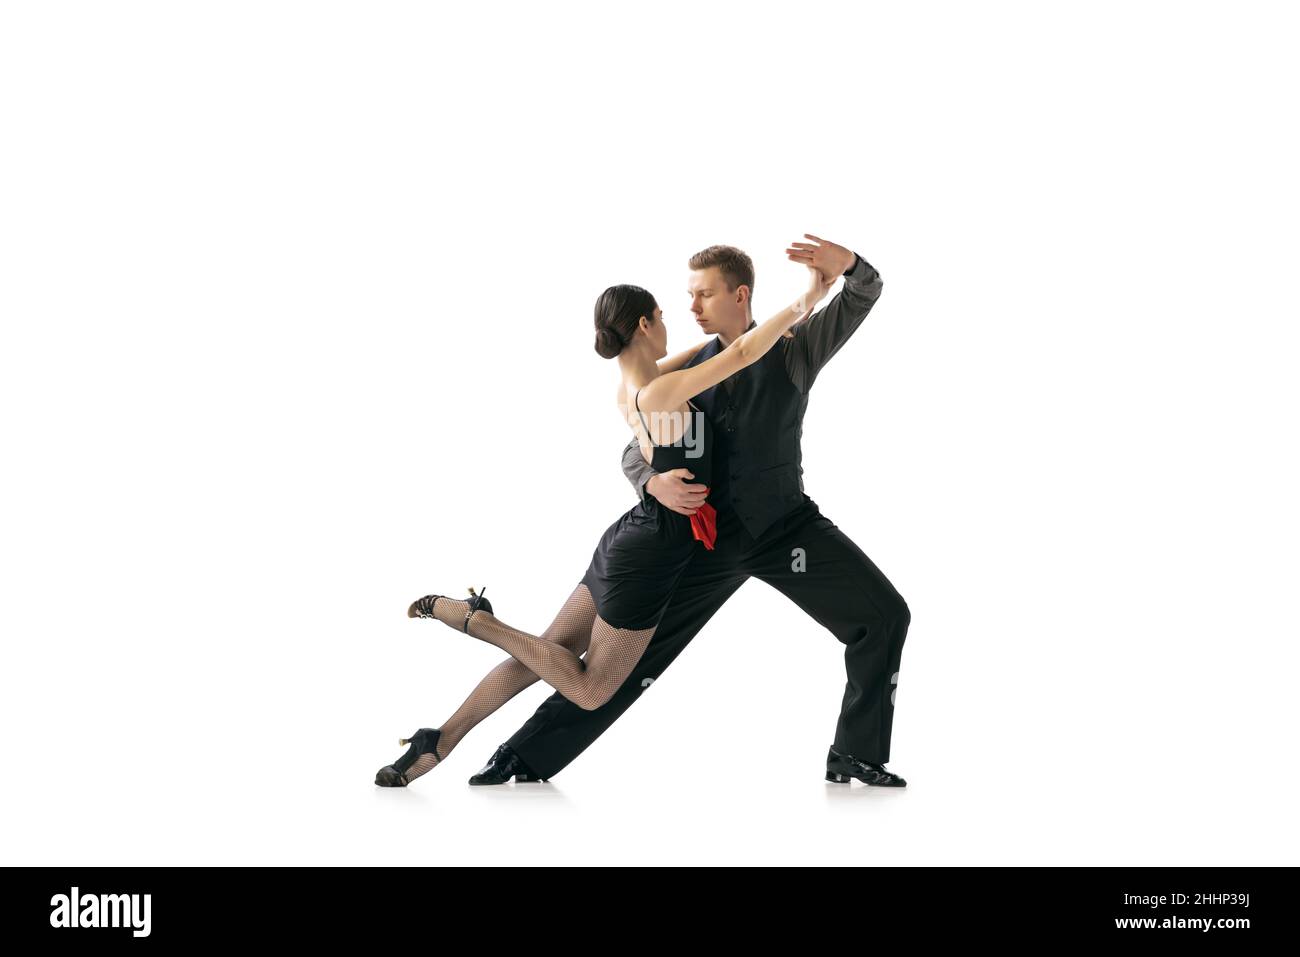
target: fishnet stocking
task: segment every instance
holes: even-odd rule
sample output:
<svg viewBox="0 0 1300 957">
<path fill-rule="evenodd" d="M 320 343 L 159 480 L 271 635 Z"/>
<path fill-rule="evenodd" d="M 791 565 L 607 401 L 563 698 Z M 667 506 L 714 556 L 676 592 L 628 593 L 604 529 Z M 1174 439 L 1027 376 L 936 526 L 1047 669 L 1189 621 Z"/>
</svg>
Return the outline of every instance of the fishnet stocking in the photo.
<svg viewBox="0 0 1300 957">
<path fill-rule="evenodd" d="M 654 633 L 654 628 L 634 630 L 612 627 L 595 613 L 594 603 L 585 585 L 579 585 L 570 601 L 577 600 L 591 622 L 590 640 L 585 659 L 578 657 L 581 653 L 555 642 L 536 637 L 508 626 L 486 611 L 476 611 L 470 619 L 468 634 L 502 649 L 569 700 L 584 710 L 595 710 L 610 699 L 639 660 Z M 434 615 L 440 621 L 461 632 L 469 606 L 467 602 L 439 598 L 434 607 Z"/>
<path fill-rule="evenodd" d="M 406 772 L 407 780 L 411 781 L 430 770 L 446 757 L 468 732 L 523 690 L 539 680 L 537 675 L 512 657 L 498 665 L 485 676 L 451 717 L 442 724 L 435 755 L 431 753 L 420 756 Z M 587 651 L 595 618 L 595 608 L 585 585 L 580 584 L 566 601 L 552 623 L 542 634 L 541 640 L 555 643 L 579 656 Z M 454 625 L 459 631 L 469 604 L 465 602 L 444 601 L 441 597 L 434 605 L 438 618 L 445 621 L 453 615 L 443 616 L 444 604 L 461 606 Z"/>
</svg>

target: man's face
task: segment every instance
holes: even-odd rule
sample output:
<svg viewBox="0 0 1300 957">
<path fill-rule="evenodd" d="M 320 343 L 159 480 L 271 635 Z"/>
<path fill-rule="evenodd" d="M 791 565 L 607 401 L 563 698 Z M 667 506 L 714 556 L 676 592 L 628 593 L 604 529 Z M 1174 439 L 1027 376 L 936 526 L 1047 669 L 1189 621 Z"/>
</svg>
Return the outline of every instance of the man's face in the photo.
<svg viewBox="0 0 1300 957">
<path fill-rule="evenodd" d="M 743 331 L 747 323 L 748 287 L 742 285 L 733 291 L 729 290 L 725 278 L 716 266 L 700 270 L 690 271 L 688 283 L 688 293 L 691 298 L 691 311 L 704 334 L 733 333 L 738 329 Z"/>
</svg>

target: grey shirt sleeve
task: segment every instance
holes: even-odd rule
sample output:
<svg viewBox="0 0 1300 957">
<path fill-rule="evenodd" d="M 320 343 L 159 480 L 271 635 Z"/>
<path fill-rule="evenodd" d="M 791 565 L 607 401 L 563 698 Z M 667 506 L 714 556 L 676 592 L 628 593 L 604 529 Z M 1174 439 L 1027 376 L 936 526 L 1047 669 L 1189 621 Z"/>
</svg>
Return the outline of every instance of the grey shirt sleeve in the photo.
<svg viewBox="0 0 1300 957">
<path fill-rule="evenodd" d="M 855 331 L 874 305 L 881 292 L 882 282 L 878 272 L 856 252 L 855 264 L 844 276 L 843 288 L 828 304 L 793 329 L 794 337 L 788 341 L 785 353 L 786 366 L 792 382 L 802 392 L 807 392 L 819 372 Z"/>
<path fill-rule="evenodd" d="M 645 460 L 638 441 L 634 435 L 623 452 L 622 465 L 624 473 L 640 497 L 643 505 L 648 506 L 653 496 L 649 494 L 646 488 L 648 481 L 655 473 L 649 464 Z"/>
</svg>

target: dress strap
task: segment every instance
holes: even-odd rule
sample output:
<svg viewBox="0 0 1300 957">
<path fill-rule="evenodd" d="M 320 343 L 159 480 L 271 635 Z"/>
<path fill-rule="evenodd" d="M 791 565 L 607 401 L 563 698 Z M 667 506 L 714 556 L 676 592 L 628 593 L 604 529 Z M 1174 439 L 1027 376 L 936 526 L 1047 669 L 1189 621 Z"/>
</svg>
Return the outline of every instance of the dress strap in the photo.
<svg viewBox="0 0 1300 957">
<path fill-rule="evenodd" d="M 634 403 L 641 420 L 646 433 L 647 440 L 654 446 L 654 440 L 644 416 L 639 407 L 639 396 L 640 388 L 634 395 Z"/>
</svg>

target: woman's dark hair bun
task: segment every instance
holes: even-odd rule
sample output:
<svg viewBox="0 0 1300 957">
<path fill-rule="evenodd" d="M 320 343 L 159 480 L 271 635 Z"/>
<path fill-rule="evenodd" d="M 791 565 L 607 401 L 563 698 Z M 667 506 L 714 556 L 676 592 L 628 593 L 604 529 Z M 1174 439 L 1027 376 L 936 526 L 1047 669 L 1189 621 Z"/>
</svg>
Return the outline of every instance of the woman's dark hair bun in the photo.
<svg viewBox="0 0 1300 957">
<path fill-rule="evenodd" d="M 657 304 L 653 296 L 643 288 L 627 284 L 609 287 L 600 295 L 595 306 L 596 352 L 604 358 L 615 358 L 632 341 L 643 315 L 652 321 Z"/>
<path fill-rule="evenodd" d="M 614 358 L 621 352 L 624 344 L 617 334 L 613 329 L 606 327 L 597 329 L 595 347 L 598 354 L 603 358 Z"/>
</svg>

